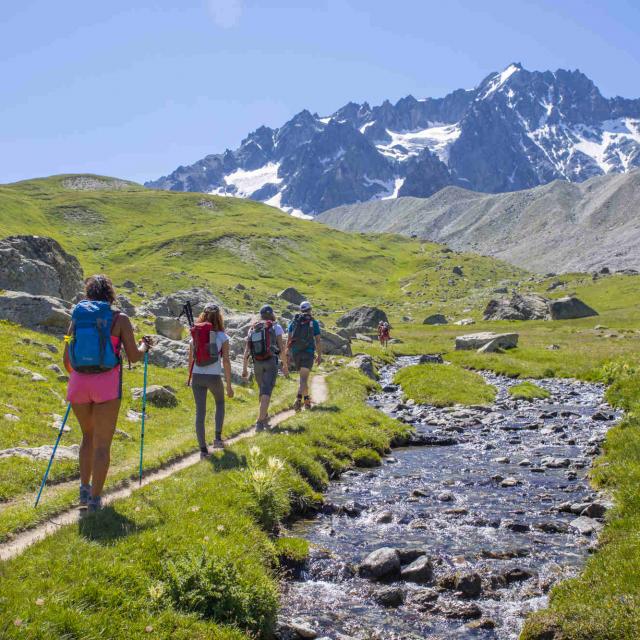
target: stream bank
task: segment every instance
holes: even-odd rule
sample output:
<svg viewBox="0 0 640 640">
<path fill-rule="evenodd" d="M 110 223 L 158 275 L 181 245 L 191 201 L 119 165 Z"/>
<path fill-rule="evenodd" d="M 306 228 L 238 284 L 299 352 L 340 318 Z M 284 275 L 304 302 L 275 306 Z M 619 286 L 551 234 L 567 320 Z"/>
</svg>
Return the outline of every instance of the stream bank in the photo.
<svg viewBox="0 0 640 640">
<path fill-rule="evenodd" d="M 395 450 L 378 469 L 349 471 L 329 488 L 323 513 L 311 520 L 297 522 L 291 533 L 313 542 L 311 557 L 299 579 L 284 584 L 279 638 L 383 639 L 442 638 L 516 639 L 528 612 L 544 606 L 552 584 L 578 572 L 595 542 L 607 505 L 588 485 L 587 472 L 608 429 L 619 416 L 604 401 L 604 386 L 559 378 L 535 382 L 552 394 L 548 400 L 513 400 L 507 389 L 517 381 L 485 372 L 484 379 L 498 390 L 493 406 L 438 408 L 403 401 L 403 392 L 392 380 L 398 369 L 417 363 L 419 358 L 402 358 L 381 370 L 382 392 L 370 396 L 370 404 L 390 416 L 414 426 L 413 446 Z"/>
</svg>

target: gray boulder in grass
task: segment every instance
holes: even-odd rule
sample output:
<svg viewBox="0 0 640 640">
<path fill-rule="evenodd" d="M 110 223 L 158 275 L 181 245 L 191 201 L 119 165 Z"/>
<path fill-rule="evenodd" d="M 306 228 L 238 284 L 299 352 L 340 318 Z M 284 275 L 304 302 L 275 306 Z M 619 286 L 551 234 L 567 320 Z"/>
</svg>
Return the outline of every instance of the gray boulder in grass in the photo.
<svg viewBox="0 0 640 640">
<path fill-rule="evenodd" d="M 222 308 L 222 304 L 211 292 L 204 288 L 194 287 L 195 288 L 180 290 L 166 296 L 161 296 L 154 299 L 143 306 L 140 310 L 143 315 L 148 315 L 176 317 L 181 313 L 183 306 L 187 301 L 191 302 L 194 315 L 198 315 L 209 302 L 217 304 Z"/>
<path fill-rule="evenodd" d="M 77 258 L 66 252 L 58 242 L 51 238 L 32 235 L 17 235 L 0 239 L 0 289 L 15 291 L 22 291 L 35 295 L 43 295 L 72 301 L 83 289 L 83 271 Z"/>
<path fill-rule="evenodd" d="M 158 334 L 172 340 L 181 340 L 183 332 L 183 326 L 180 321 L 174 317 L 158 316 L 155 320 L 155 329 Z"/>
<path fill-rule="evenodd" d="M 377 380 L 378 376 L 374 365 L 372 357 L 368 355 L 360 354 L 355 357 L 347 366 L 358 370 L 372 380 Z"/>
<path fill-rule="evenodd" d="M 550 315 L 553 320 L 558 320 L 575 319 L 587 317 L 598 316 L 597 312 L 579 299 L 575 297 L 566 297 L 549 301 L 549 307 Z"/>
<path fill-rule="evenodd" d="M 444 325 L 448 322 L 446 318 L 443 314 L 437 314 L 433 314 L 427 317 L 423 320 L 423 324 L 428 325 Z"/>
<path fill-rule="evenodd" d="M 351 356 L 352 353 L 350 340 L 338 334 L 323 330 L 321 333 L 321 342 L 323 354 L 328 355 L 336 355 Z"/>
<path fill-rule="evenodd" d="M 174 407 L 178 405 L 178 400 L 175 394 L 169 389 L 160 385 L 151 385 L 147 387 L 147 402 L 157 407 Z M 133 399 L 142 399 L 143 395 L 143 388 L 132 388 L 131 391 Z"/>
<path fill-rule="evenodd" d="M 25 327 L 60 335 L 64 334 L 68 329 L 71 319 L 71 313 L 72 305 L 58 298 L 41 295 L 33 295 L 25 292 L 11 291 L 5 291 L 0 294 L 0 320 L 7 320 Z"/>
<path fill-rule="evenodd" d="M 380 321 L 389 322 L 386 313 L 377 307 L 367 306 L 361 306 L 347 312 L 336 321 L 337 326 L 344 329 L 352 335 L 356 333 L 365 333 L 371 330 L 376 330 Z"/>
<path fill-rule="evenodd" d="M 305 299 L 304 295 L 297 290 L 293 287 L 287 287 L 282 291 L 278 294 L 278 298 L 295 305 L 300 305 Z"/>
</svg>

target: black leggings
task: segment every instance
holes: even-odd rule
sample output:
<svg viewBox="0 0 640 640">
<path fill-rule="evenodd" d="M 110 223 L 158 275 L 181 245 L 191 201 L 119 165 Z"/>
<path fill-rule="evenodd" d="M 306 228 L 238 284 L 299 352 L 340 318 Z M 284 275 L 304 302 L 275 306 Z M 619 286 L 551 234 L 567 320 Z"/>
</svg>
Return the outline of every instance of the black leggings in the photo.
<svg viewBox="0 0 640 640">
<path fill-rule="evenodd" d="M 197 439 L 201 449 L 206 449 L 205 426 L 207 392 L 210 391 L 214 397 L 216 406 L 215 419 L 215 439 L 221 439 L 225 412 L 225 406 L 224 389 L 221 375 L 199 374 L 195 373 L 192 379 L 192 387 L 196 408 L 196 418 L 195 423 Z"/>
</svg>

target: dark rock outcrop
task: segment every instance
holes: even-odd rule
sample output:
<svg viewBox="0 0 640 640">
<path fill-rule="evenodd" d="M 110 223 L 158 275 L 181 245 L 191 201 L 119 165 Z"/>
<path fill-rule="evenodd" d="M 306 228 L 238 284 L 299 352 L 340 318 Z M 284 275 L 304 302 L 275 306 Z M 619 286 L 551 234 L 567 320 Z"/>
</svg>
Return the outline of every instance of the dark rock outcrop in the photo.
<svg viewBox="0 0 640 640">
<path fill-rule="evenodd" d="M 380 321 L 388 321 L 386 313 L 378 308 L 370 306 L 362 306 L 349 311 L 339 318 L 336 323 L 338 327 L 343 329 L 353 335 L 356 333 L 366 333 L 367 331 L 376 330 Z"/>
</svg>

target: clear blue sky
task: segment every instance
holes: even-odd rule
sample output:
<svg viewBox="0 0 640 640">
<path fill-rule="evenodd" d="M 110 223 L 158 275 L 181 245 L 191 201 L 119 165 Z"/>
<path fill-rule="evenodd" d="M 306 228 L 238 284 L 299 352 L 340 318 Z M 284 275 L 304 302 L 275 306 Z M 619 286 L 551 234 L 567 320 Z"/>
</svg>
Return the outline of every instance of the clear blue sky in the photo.
<svg viewBox="0 0 640 640">
<path fill-rule="evenodd" d="M 529 69 L 579 68 L 594 80 L 605 96 L 640 97 L 640 3 L 636 0 L 317 0 L 297 2 L 289 0 L 65 0 L 24 0 L 1 3 L 0 21 L 0 183 L 63 172 L 94 172 L 142 181 L 163 174 L 206 155 L 237 146 L 243 136 L 261 124 L 278 126 L 304 107 L 326 115 L 350 100 L 379 103 L 387 97 L 393 101 L 410 93 L 417 97 L 440 96 L 458 87 L 471 88 L 490 72 L 517 60 Z"/>
</svg>

